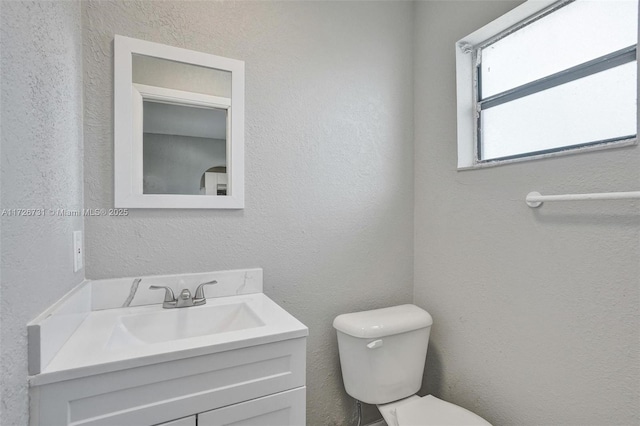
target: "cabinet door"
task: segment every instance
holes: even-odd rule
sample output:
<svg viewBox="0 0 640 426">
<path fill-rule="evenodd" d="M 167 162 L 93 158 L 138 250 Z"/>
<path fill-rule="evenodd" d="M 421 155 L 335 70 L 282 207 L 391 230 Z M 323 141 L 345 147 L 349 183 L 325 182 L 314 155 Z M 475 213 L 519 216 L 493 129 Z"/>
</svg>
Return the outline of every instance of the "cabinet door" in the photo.
<svg viewBox="0 0 640 426">
<path fill-rule="evenodd" d="M 196 417 L 195 415 L 187 417 L 167 422 L 156 425 L 157 426 L 196 426 Z"/>
<path fill-rule="evenodd" d="M 198 414 L 198 426 L 304 426 L 306 414 L 306 386 L 260 398 L 218 409 Z"/>
</svg>

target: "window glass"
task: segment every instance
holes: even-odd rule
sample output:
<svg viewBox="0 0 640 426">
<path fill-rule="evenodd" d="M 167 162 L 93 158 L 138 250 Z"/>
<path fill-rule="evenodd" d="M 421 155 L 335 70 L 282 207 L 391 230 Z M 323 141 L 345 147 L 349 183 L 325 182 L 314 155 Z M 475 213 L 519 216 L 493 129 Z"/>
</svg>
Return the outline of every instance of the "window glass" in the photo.
<svg viewBox="0 0 640 426">
<path fill-rule="evenodd" d="M 637 66 L 636 62 L 629 63 L 567 83 L 484 110 L 481 117 L 482 147 L 479 160 L 489 160 L 606 140 L 623 137 L 633 137 L 636 133 L 636 100 Z"/>
<path fill-rule="evenodd" d="M 481 49 L 481 97 L 485 98 L 619 50 L 637 44 L 638 18 L 638 0 L 577 0 L 559 8 Z"/>
</svg>

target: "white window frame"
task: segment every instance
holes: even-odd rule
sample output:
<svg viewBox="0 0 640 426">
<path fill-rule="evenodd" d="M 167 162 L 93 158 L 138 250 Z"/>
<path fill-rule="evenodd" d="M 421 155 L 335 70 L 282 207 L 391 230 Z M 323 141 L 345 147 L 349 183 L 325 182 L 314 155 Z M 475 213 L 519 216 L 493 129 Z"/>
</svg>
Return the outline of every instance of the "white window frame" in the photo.
<svg viewBox="0 0 640 426">
<path fill-rule="evenodd" d="M 556 9 L 572 0 L 528 0 L 528 1 L 469 35 L 458 41 L 455 46 L 456 62 L 457 118 L 458 170 L 482 168 L 561 155 L 574 154 L 583 152 L 622 147 L 637 144 L 637 131 L 635 137 L 612 141 L 605 141 L 586 146 L 564 148 L 556 151 L 530 155 L 519 156 L 515 158 L 483 160 L 479 160 L 478 143 L 478 106 L 477 95 L 478 91 L 476 50 L 492 41 L 497 37 L 521 27 L 543 15 L 550 9 Z"/>
</svg>

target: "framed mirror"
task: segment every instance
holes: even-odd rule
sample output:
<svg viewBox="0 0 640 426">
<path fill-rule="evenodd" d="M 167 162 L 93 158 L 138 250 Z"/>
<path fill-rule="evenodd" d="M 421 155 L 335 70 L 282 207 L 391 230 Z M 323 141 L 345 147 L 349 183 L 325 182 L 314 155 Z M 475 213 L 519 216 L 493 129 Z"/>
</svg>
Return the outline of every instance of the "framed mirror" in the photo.
<svg viewBox="0 0 640 426">
<path fill-rule="evenodd" d="M 238 209 L 244 207 L 244 62 L 218 56 L 116 35 L 114 39 L 114 179 L 115 208 L 219 208 Z"/>
</svg>

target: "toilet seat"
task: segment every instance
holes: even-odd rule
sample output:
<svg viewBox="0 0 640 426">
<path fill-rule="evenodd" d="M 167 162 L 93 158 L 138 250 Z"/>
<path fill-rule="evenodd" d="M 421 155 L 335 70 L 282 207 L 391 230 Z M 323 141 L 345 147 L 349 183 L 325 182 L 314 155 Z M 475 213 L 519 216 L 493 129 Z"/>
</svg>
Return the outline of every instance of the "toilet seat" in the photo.
<svg viewBox="0 0 640 426">
<path fill-rule="evenodd" d="M 439 399 L 431 395 L 420 397 L 414 395 L 405 399 L 391 403 L 378 406 L 388 426 L 490 426 L 492 425 L 476 414 L 459 406 Z"/>
</svg>

